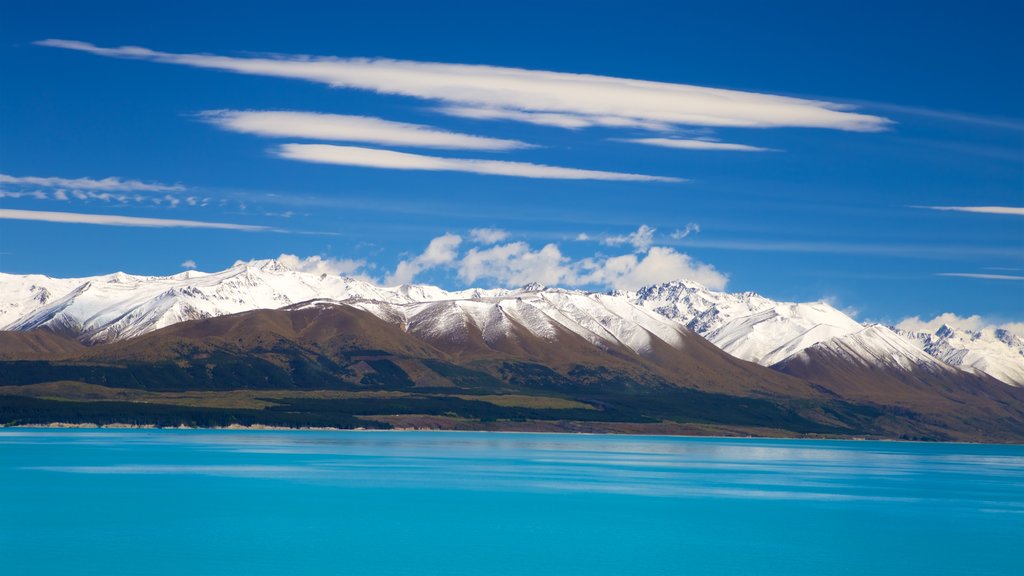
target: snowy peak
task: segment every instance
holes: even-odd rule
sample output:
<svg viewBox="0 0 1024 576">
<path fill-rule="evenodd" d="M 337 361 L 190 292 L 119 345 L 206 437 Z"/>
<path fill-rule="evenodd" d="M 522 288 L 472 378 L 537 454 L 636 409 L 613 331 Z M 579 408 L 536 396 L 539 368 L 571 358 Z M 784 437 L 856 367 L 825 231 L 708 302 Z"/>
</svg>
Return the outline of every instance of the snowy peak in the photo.
<svg viewBox="0 0 1024 576">
<path fill-rule="evenodd" d="M 527 285 L 520 289 L 470 289 L 452 292 L 426 285 L 377 286 L 361 280 L 295 271 L 274 260 L 243 262 L 217 273 L 186 272 L 164 277 L 136 276 L 120 273 L 66 281 L 10 276 L 4 282 L 16 289 L 4 291 L 4 309 L 9 312 L 5 330 L 48 328 L 90 344 L 117 341 L 138 336 L 176 323 L 254 310 L 343 302 L 364 310 L 428 341 L 453 345 L 466 345 L 479 334 L 486 346 L 504 346 L 520 336 L 553 343 L 562 333 L 574 334 L 602 349 L 624 348 L 643 356 L 662 346 L 681 349 L 685 329 L 675 322 L 614 296 Z"/>
<path fill-rule="evenodd" d="M 897 331 L 923 351 L 947 364 L 976 373 L 984 373 L 1008 384 L 1024 387 L 1024 339 L 1004 329 L 974 331 L 955 328 L 944 324 L 934 332 L 920 331 Z"/>
<path fill-rule="evenodd" d="M 815 344 L 808 349 L 840 358 L 848 362 L 867 367 L 883 367 L 908 372 L 920 369 L 933 372 L 952 372 L 954 369 L 926 353 L 889 328 L 878 324 L 872 324 L 852 333 Z M 806 361 L 810 355 L 807 351 L 800 351 L 795 357 Z"/>
<path fill-rule="evenodd" d="M 683 347 L 689 330 L 695 332 L 731 356 L 772 367 L 813 348 L 856 363 L 872 362 L 903 371 L 914 364 L 932 370 L 937 361 L 976 373 L 986 373 L 1011 385 L 1024 385 L 1024 340 L 1005 330 L 971 332 L 944 325 L 934 332 L 897 332 L 881 326 L 864 326 L 825 302 L 779 302 L 752 292 L 728 293 L 713 291 L 693 281 L 682 280 L 643 287 L 634 292 L 595 293 L 546 287 L 534 282 L 517 289 L 471 289 L 451 291 L 428 285 L 378 286 L 358 279 L 294 270 L 276 260 L 254 260 L 214 273 L 188 271 L 168 276 L 140 276 L 121 272 L 87 278 L 57 279 L 44 276 L 0 274 L 0 327 L 6 331 L 46 328 L 91 344 L 127 339 L 180 322 L 261 309 L 278 309 L 310 302 L 345 303 L 364 310 L 423 339 L 451 346 L 473 343 L 492 348 L 524 345 L 524 341 L 553 342 L 570 333 L 603 350 L 627 350 L 642 356 Z"/>
<path fill-rule="evenodd" d="M 806 303 L 777 302 L 751 292 L 731 294 L 713 291 L 693 281 L 676 281 L 642 288 L 634 293 L 625 293 L 626 297 L 638 305 L 678 321 L 734 356 L 768 366 L 772 365 L 809 346 L 860 330 L 862 326 L 856 321 L 824 302 Z"/>
</svg>

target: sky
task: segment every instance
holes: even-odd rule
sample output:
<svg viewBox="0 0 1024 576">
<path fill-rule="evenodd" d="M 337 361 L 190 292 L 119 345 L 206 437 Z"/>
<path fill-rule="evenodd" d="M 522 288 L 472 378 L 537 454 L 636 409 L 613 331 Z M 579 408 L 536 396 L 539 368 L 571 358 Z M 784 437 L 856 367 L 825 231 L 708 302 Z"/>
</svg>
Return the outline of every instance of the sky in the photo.
<svg viewBox="0 0 1024 576">
<path fill-rule="evenodd" d="M 244 260 L 278 258 L 298 269 L 357 276 L 388 284 L 415 282 L 451 287 L 543 284 L 596 290 L 625 289 L 684 277 L 726 291 L 754 291 L 780 300 L 825 300 L 865 321 L 952 318 L 995 324 L 1024 321 L 1024 40 L 1024 4 L 1017 2 L 664 2 L 594 3 L 346 2 L 234 3 L 42 2 L 4 3 L 0 31 L 0 272 L 75 277 L 114 272 L 165 276 L 190 268 L 214 272 Z"/>
</svg>

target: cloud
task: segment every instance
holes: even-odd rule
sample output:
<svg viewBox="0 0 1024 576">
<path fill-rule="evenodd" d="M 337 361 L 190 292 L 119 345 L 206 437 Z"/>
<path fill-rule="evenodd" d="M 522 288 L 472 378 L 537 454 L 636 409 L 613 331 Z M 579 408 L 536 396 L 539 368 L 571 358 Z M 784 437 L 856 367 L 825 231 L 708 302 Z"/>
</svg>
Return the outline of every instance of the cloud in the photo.
<svg viewBox="0 0 1024 576">
<path fill-rule="evenodd" d="M 275 152 L 279 157 L 298 161 L 400 170 L 452 171 L 492 175 L 550 179 L 622 181 L 641 181 L 682 182 L 679 178 L 568 168 L 520 162 L 439 157 L 370 148 L 316 144 L 292 144 L 281 145 Z"/>
<path fill-rule="evenodd" d="M 78 213 L 0 209 L 0 219 L 39 221 L 57 223 L 87 224 L 113 226 L 160 228 L 196 228 L 219 229 L 246 231 L 273 231 L 264 226 L 172 219 L 166 219 L 135 217 L 115 215 L 88 214 Z"/>
<path fill-rule="evenodd" d="M 288 111 L 251 111 L 217 110 L 200 113 L 199 118 L 226 130 L 268 137 L 297 138 L 370 143 L 384 145 L 452 149 L 489 150 L 498 151 L 533 147 L 522 141 L 483 137 L 447 131 L 423 125 L 395 122 L 372 117 Z"/>
<path fill-rule="evenodd" d="M 470 237 L 476 242 L 483 244 L 494 244 L 503 241 L 508 238 L 509 232 L 500 229 L 490 228 L 475 228 L 470 231 Z"/>
<path fill-rule="evenodd" d="M 695 281 L 713 290 L 724 290 L 728 280 L 728 276 L 716 270 L 714 266 L 696 261 L 686 254 L 678 252 L 671 248 L 654 246 L 642 257 L 635 254 L 614 257 L 606 259 L 593 269 L 590 275 L 586 275 L 581 278 L 582 284 L 604 284 L 616 289 L 625 290 L 633 290 L 647 285 L 682 279 Z"/>
<path fill-rule="evenodd" d="M 115 177 L 109 177 L 98 180 L 87 178 L 76 178 L 40 177 L 30 176 L 18 177 L 0 173 L 0 183 L 7 184 L 37 186 L 47 188 L 64 188 L 78 190 L 85 190 L 111 192 L 144 191 L 149 192 L 181 191 L 186 188 L 181 185 L 169 185 L 157 183 L 146 183 L 135 180 L 125 180 Z"/>
<path fill-rule="evenodd" d="M 548 244 L 535 252 L 528 244 L 520 241 L 491 247 L 486 249 L 471 248 L 460 260 L 458 266 L 458 274 L 460 279 L 469 284 L 481 279 L 490 279 L 505 285 L 522 285 L 533 282 L 549 285 L 575 285 L 576 273 L 556 245 Z"/>
<path fill-rule="evenodd" d="M 671 131 L 676 127 L 671 123 L 643 120 L 618 116 L 585 115 L 566 113 L 528 112 L 498 108 L 463 106 L 443 106 L 435 108 L 437 112 L 451 116 L 480 120 L 503 120 L 520 122 L 575 130 L 592 127 L 625 128 L 636 128 L 653 131 Z"/>
<path fill-rule="evenodd" d="M 1006 330 L 1024 338 L 1024 323 L 1017 322 L 1005 323 L 996 322 L 978 315 L 962 316 L 948 312 L 937 315 L 930 319 L 923 319 L 918 316 L 906 317 L 895 326 L 902 330 L 914 332 L 928 332 L 933 333 L 946 324 L 955 329 L 977 332 L 989 332 L 998 329 Z"/>
<path fill-rule="evenodd" d="M 388 284 L 411 283 L 420 272 L 443 266 L 455 269 L 460 280 L 469 286 L 481 280 L 488 280 L 504 286 L 522 285 L 533 282 L 570 287 L 601 287 L 627 290 L 650 284 L 682 279 L 694 280 L 714 289 L 724 289 L 729 278 L 711 265 L 693 260 L 690 256 L 666 247 L 649 246 L 637 253 L 615 256 L 597 255 L 576 259 L 566 256 L 556 244 L 549 243 L 537 249 L 523 241 L 472 247 L 460 254 L 461 237 L 454 234 L 446 234 L 433 239 L 424 253 L 411 259 L 400 262 L 395 272 L 386 279 Z M 638 231 L 652 230 L 649 226 L 641 226 Z"/>
<path fill-rule="evenodd" d="M 24 191 L 16 191 L 18 192 L 10 191 L 0 190 L 0 198 L 12 198 L 16 199 L 23 198 L 32 198 L 42 200 L 46 200 L 48 197 L 46 193 L 42 190 Z"/>
<path fill-rule="evenodd" d="M 918 208 L 942 211 L 956 211 L 961 212 L 1024 216 L 1024 207 L 985 206 L 911 206 L 914 208 Z"/>
<path fill-rule="evenodd" d="M 601 243 L 610 246 L 616 246 L 624 244 L 630 244 L 638 251 L 645 251 L 653 244 L 653 234 L 657 230 L 646 225 L 641 225 L 636 231 L 627 235 L 609 236 L 604 238 Z"/>
<path fill-rule="evenodd" d="M 591 239 L 590 235 L 585 232 L 580 232 L 574 239 L 577 241 L 587 241 L 591 240 Z"/>
<path fill-rule="evenodd" d="M 109 57 L 135 59 L 254 75 L 306 80 L 341 88 L 361 89 L 428 100 L 469 110 L 491 110 L 508 118 L 518 113 L 576 116 L 588 123 L 618 122 L 622 125 L 649 123 L 675 125 L 763 128 L 773 127 L 809 127 L 856 131 L 883 131 L 891 121 L 881 117 L 854 112 L 851 105 L 767 94 L 585 74 L 564 73 L 480 65 L 449 64 L 373 58 L 345 58 L 277 55 L 241 58 L 206 54 L 176 54 L 129 46 L 105 48 L 81 41 L 50 39 L 39 41 L 38 45 L 74 50 Z"/>
<path fill-rule="evenodd" d="M 385 283 L 389 285 L 408 284 L 420 273 L 426 270 L 454 263 L 458 255 L 458 248 L 462 241 L 461 236 L 449 233 L 432 239 L 423 253 L 411 259 L 401 261 L 396 268 L 395 272 L 387 276 Z"/>
<path fill-rule="evenodd" d="M 307 273 L 318 274 L 336 275 L 366 278 L 363 273 L 368 263 L 361 259 L 350 259 L 326 258 L 316 255 L 304 258 L 291 254 L 282 253 L 276 260 L 287 268 L 293 270 Z"/>
<path fill-rule="evenodd" d="M 764 152 L 777 151 L 776 149 L 748 145 L 696 139 L 654 138 L 637 138 L 633 139 L 614 139 L 617 141 L 669 148 L 695 150 Z"/>
<path fill-rule="evenodd" d="M 981 273 L 940 273 L 936 276 L 953 277 L 958 277 L 978 279 L 1001 280 L 1020 281 L 1024 280 L 1024 276 L 1014 275 L 993 274 Z"/>
<path fill-rule="evenodd" d="M 633 290 L 645 285 L 683 279 L 692 280 L 716 290 L 724 289 L 729 278 L 716 270 L 713 266 L 695 261 L 689 256 L 666 247 L 652 247 L 643 255 L 632 254 L 610 257 L 598 256 L 574 260 L 564 255 L 556 244 L 548 244 L 536 251 L 524 242 L 514 242 L 485 249 L 471 248 L 460 260 L 458 266 L 459 277 L 468 284 L 483 279 L 493 280 L 503 285 L 521 285 L 533 282 L 549 285 L 575 286 L 599 286 L 623 290 Z"/>
<path fill-rule="evenodd" d="M 683 239 L 693 234 L 699 233 L 701 229 L 699 225 L 691 222 L 686 225 L 684 229 L 678 229 L 672 232 L 670 236 L 672 239 L 679 240 Z"/>
<path fill-rule="evenodd" d="M 180 266 L 183 268 L 190 269 L 196 269 L 197 265 L 195 261 L 191 259 L 189 259 L 182 262 Z"/>
</svg>

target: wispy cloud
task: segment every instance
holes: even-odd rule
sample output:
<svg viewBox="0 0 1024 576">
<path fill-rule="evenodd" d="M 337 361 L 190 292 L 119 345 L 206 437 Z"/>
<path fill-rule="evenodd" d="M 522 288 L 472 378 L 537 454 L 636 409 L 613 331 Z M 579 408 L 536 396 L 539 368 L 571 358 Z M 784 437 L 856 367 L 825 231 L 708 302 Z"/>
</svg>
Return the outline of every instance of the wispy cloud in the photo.
<svg viewBox="0 0 1024 576">
<path fill-rule="evenodd" d="M 183 268 L 193 270 L 197 268 L 197 263 L 193 259 L 189 259 L 184 261 L 179 265 Z"/>
<path fill-rule="evenodd" d="M 130 46 L 106 48 L 80 41 L 49 39 L 36 44 L 110 57 L 136 59 L 255 75 L 300 79 L 337 87 L 359 89 L 436 101 L 443 104 L 510 115 L 517 113 L 577 116 L 588 123 L 617 122 L 624 126 L 648 123 L 677 126 L 684 125 L 761 128 L 776 127 L 810 127 L 857 131 L 879 131 L 891 123 L 885 118 L 851 111 L 853 106 L 831 102 L 698 86 L 600 76 L 478 65 L 448 64 L 373 58 L 344 58 L 277 55 L 244 58 L 204 54 L 171 53 Z"/>
<path fill-rule="evenodd" d="M 969 114 L 958 112 L 931 109 L 927 108 L 878 102 L 857 102 L 856 105 L 866 105 L 880 110 L 887 111 L 897 114 L 906 114 L 939 120 L 1014 131 L 1024 131 L 1024 120 L 1019 119 Z"/>
<path fill-rule="evenodd" d="M 964 257 L 991 256 L 1016 258 L 1020 256 L 1019 248 L 999 246 L 984 246 L 901 244 L 874 244 L 816 241 L 734 240 L 715 240 L 687 239 L 679 242 L 678 245 L 695 248 L 764 252 L 847 254 L 859 254 L 880 255 L 904 258 L 935 258 L 944 259 L 951 256 Z"/>
<path fill-rule="evenodd" d="M 636 138 L 632 139 L 614 139 L 618 141 L 668 148 L 693 150 L 724 151 L 767 152 L 778 151 L 775 149 L 742 144 L 730 143 L 709 140 L 693 139 L 659 138 Z"/>
<path fill-rule="evenodd" d="M 0 209 L 0 219 L 24 220 L 57 223 L 86 224 L 112 226 L 160 228 L 199 228 L 247 231 L 272 231 L 270 227 L 252 225 L 172 219 L 167 219 L 94 214 L 6 209 Z"/>
<path fill-rule="evenodd" d="M 1024 207 L 988 206 L 910 206 L 914 208 L 918 208 L 941 211 L 951 211 L 976 213 L 1024 216 Z"/>
<path fill-rule="evenodd" d="M 0 173 L 0 183 L 24 186 L 36 186 L 46 188 L 62 188 L 80 190 L 111 192 L 126 192 L 133 191 L 156 192 L 179 191 L 185 190 L 184 186 L 177 184 L 171 185 L 156 183 L 147 183 L 136 180 L 126 180 L 115 177 L 109 177 L 97 180 L 89 178 L 71 178 L 24 176 L 20 177 Z"/>
<path fill-rule="evenodd" d="M 634 247 L 638 251 L 645 251 L 652 245 L 654 236 L 656 229 L 642 224 L 636 231 L 625 235 L 618 235 L 608 236 L 602 239 L 601 243 L 608 246 L 616 246 L 624 244 L 628 244 Z"/>
<path fill-rule="evenodd" d="M 290 111 L 253 111 L 217 110 L 200 113 L 199 118 L 226 130 L 268 137 L 303 138 L 325 140 L 369 143 L 387 145 L 448 149 L 493 150 L 497 151 L 528 148 L 533 146 L 522 141 L 483 137 L 447 131 L 424 125 L 396 122 L 373 117 Z"/>
<path fill-rule="evenodd" d="M 561 167 L 520 162 L 439 157 L 370 148 L 319 144 L 299 144 L 291 143 L 282 145 L 275 152 L 280 157 L 297 161 L 400 170 L 451 171 L 481 174 L 547 179 L 678 182 L 684 181 L 678 178 Z"/>
<path fill-rule="evenodd" d="M 701 229 L 699 224 L 692 222 L 687 224 L 684 228 L 673 231 L 670 236 L 675 240 L 680 240 L 686 238 L 692 234 L 700 233 Z"/>
<path fill-rule="evenodd" d="M 1024 276 L 1016 275 L 993 274 L 983 273 L 940 273 L 936 276 L 971 278 L 978 279 L 999 280 L 1020 281 L 1024 281 Z"/>
<path fill-rule="evenodd" d="M 671 131 L 676 127 L 672 123 L 609 115 L 525 111 L 502 108 L 456 105 L 438 107 L 434 110 L 445 115 L 480 120 L 502 120 L 568 129 L 573 130 L 592 127 L 621 128 L 635 128 L 653 131 Z"/>
<path fill-rule="evenodd" d="M 475 228 L 470 231 L 470 236 L 475 242 L 483 244 L 494 244 L 506 240 L 510 235 L 508 231 L 494 228 Z"/>
</svg>

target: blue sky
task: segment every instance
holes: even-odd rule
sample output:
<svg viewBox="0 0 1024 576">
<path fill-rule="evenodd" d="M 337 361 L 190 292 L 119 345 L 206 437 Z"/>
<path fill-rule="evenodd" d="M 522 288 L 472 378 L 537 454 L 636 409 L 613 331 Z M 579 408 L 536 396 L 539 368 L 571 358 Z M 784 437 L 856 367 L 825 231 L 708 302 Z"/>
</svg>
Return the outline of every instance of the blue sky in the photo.
<svg viewBox="0 0 1024 576">
<path fill-rule="evenodd" d="M 381 282 L 414 281 L 449 286 L 522 284 L 525 280 L 601 289 L 686 276 L 729 291 L 752 290 L 780 300 L 828 299 L 864 319 L 887 320 L 952 313 L 1006 322 L 1024 320 L 1024 81 L 1020 72 L 1024 10 L 1020 2 L 961 3 L 821 2 L 609 3 L 507 3 L 292 3 L 280 8 L 242 3 L 37 2 L 5 5 L 0 39 L 0 271 L 77 277 L 121 270 L 141 274 L 170 274 L 193 262 L 201 270 L 220 270 L 239 260 L 295 255 L 295 266 L 363 275 Z"/>
</svg>

